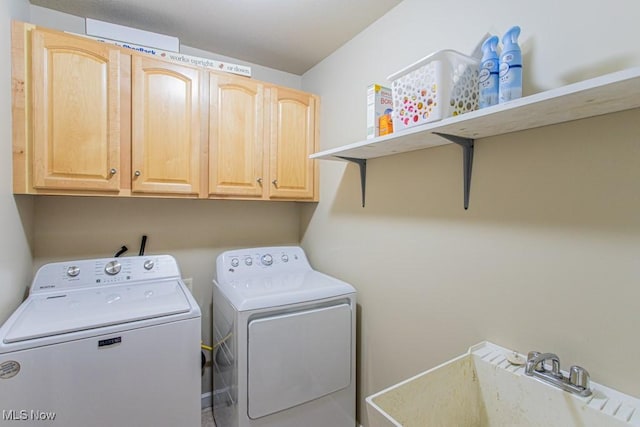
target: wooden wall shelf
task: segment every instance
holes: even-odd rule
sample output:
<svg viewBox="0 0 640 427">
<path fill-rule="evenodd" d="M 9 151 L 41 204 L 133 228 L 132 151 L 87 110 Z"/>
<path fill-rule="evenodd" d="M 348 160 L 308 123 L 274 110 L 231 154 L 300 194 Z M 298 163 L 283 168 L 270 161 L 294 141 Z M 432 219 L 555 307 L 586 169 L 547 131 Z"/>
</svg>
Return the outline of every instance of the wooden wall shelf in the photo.
<svg viewBox="0 0 640 427">
<path fill-rule="evenodd" d="M 474 141 L 478 139 L 612 113 L 640 107 L 640 68 L 632 68 L 565 86 L 465 114 L 418 126 L 399 132 L 330 149 L 312 154 L 309 158 L 357 162 L 360 168 L 363 193 L 362 199 L 364 207 L 364 191 L 366 179 L 366 160 L 452 143 L 456 143 L 462 146 L 465 160 L 464 172 L 465 176 L 465 210 L 468 206 Z"/>
</svg>

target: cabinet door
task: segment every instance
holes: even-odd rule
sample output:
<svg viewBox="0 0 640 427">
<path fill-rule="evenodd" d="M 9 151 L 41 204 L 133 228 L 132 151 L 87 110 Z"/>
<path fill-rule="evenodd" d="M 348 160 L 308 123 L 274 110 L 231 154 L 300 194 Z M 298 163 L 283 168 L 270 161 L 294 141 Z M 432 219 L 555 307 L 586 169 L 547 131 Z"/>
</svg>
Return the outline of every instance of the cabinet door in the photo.
<svg viewBox="0 0 640 427">
<path fill-rule="evenodd" d="M 197 196 L 199 192 L 201 135 L 200 130 L 200 71 L 196 69 L 136 55 L 133 59 L 132 86 L 132 193 L 180 194 Z"/>
<path fill-rule="evenodd" d="M 264 89 L 261 83 L 246 78 L 210 73 L 209 146 L 209 195 L 217 196 L 261 197 L 263 193 L 263 151 L 265 139 L 264 134 Z"/>
<path fill-rule="evenodd" d="M 119 178 L 120 164 L 120 51 L 112 46 L 53 32 L 32 30 L 33 132 L 33 187 L 38 189 L 118 191 L 120 186 Z"/>
<path fill-rule="evenodd" d="M 269 192 L 270 198 L 309 199 L 316 199 L 316 194 L 317 173 L 315 161 L 308 158 L 316 149 L 317 132 L 316 125 L 317 97 L 310 94 L 279 87 L 272 87 L 270 95 L 271 99 L 270 160 L 269 164 L 270 174 Z"/>
</svg>

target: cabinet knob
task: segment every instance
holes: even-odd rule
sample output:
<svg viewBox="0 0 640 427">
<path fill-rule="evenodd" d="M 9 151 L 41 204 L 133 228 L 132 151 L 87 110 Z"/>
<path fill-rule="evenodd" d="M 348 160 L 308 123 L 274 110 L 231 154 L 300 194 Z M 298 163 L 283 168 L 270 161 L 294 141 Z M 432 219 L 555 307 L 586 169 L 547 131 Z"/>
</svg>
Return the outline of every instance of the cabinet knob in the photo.
<svg viewBox="0 0 640 427">
<path fill-rule="evenodd" d="M 257 178 L 257 180 L 256 180 L 259 185 L 262 185 L 263 179 L 261 178 Z"/>
<path fill-rule="evenodd" d="M 276 188 L 278 187 L 278 183 L 277 179 L 276 179 L 272 181 L 272 183 Z"/>
<path fill-rule="evenodd" d="M 138 170 L 136 170 L 134 174 L 137 178 L 138 177 L 141 175 L 141 172 Z"/>
<path fill-rule="evenodd" d="M 110 169 L 110 174 L 113 175 L 115 175 L 117 173 L 117 169 L 113 168 Z"/>
</svg>

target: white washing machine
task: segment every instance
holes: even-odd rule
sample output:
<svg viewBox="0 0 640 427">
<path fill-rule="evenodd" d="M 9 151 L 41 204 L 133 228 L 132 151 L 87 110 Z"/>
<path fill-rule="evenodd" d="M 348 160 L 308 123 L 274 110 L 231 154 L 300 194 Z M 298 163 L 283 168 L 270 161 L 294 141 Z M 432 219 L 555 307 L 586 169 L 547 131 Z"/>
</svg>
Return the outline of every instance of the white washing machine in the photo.
<svg viewBox="0 0 640 427">
<path fill-rule="evenodd" d="M 217 258 L 217 276 L 214 282 L 213 303 L 215 348 L 214 353 L 214 371 L 213 412 L 217 427 L 355 427 L 355 353 L 356 291 L 351 285 L 312 269 L 301 247 L 267 247 L 227 251 Z"/>
<path fill-rule="evenodd" d="M 102 426 L 167 426 L 201 426 L 201 369 L 200 364 L 201 316 L 200 309 L 183 282 L 175 259 L 167 255 L 84 260 L 43 265 L 38 271 L 26 299 L 0 329 L 0 423 L 27 425 L 71 427 Z"/>
</svg>

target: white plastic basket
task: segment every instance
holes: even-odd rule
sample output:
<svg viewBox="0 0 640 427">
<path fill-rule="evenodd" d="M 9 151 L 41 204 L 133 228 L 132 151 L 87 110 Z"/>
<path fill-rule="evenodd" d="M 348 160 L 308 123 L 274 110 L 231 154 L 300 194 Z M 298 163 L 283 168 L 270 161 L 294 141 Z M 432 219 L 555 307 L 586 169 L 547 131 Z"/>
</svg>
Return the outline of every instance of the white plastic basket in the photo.
<svg viewBox="0 0 640 427">
<path fill-rule="evenodd" d="M 478 109 L 478 73 L 479 61 L 472 57 L 465 55 L 453 50 L 441 50 L 430 55 L 388 77 L 391 82 L 393 97 L 393 125 L 395 131 L 457 115 Z"/>
</svg>

